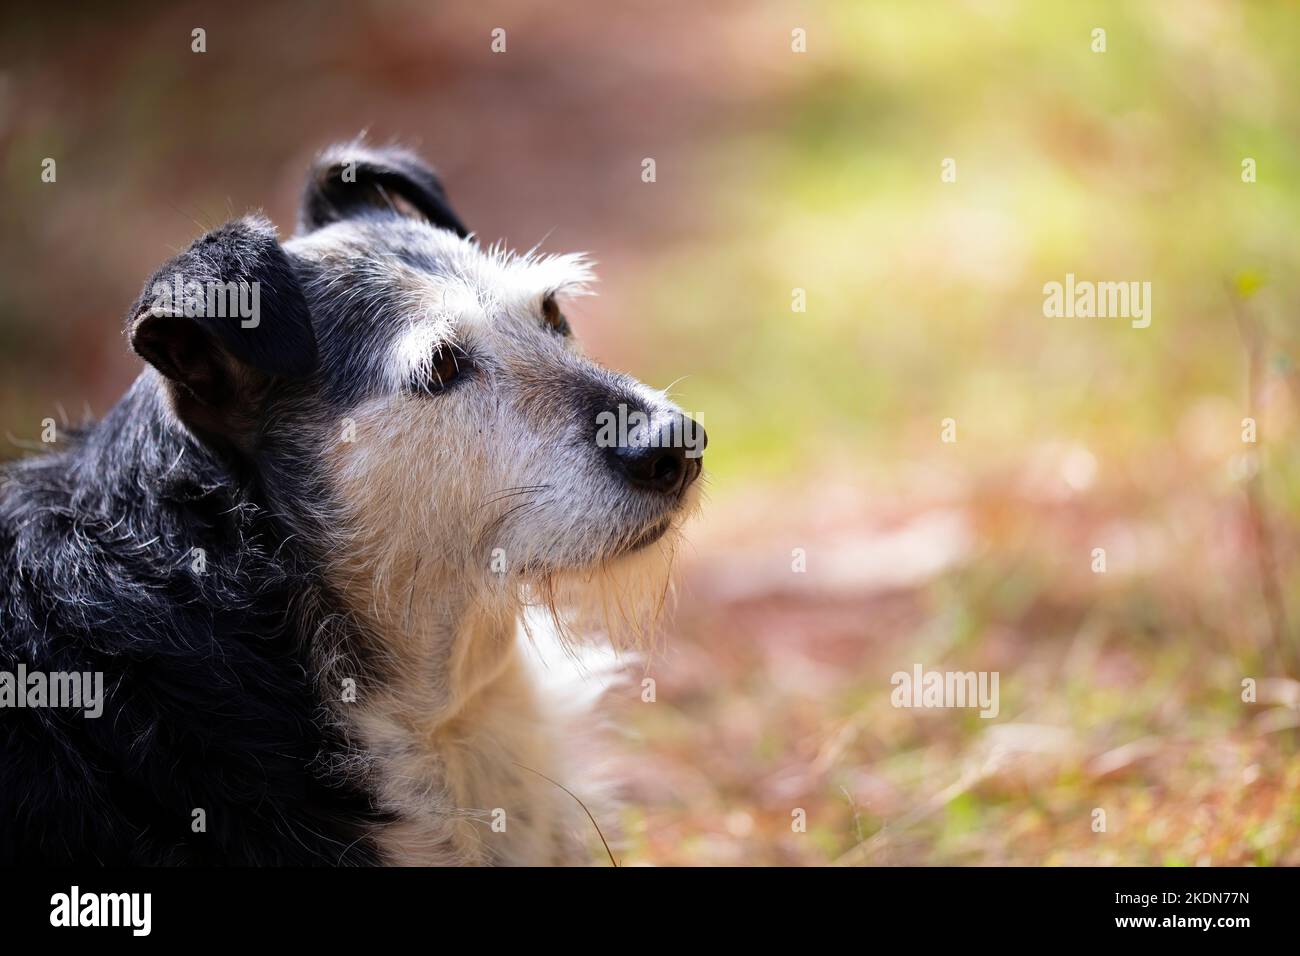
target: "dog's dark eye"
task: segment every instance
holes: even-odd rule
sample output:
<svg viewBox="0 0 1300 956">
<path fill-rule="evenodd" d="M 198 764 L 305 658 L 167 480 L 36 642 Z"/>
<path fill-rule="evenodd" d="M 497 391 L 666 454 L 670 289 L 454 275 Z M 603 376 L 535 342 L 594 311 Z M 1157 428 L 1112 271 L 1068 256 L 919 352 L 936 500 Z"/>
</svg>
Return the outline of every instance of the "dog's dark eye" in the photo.
<svg viewBox="0 0 1300 956">
<path fill-rule="evenodd" d="M 413 390 L 426 393 L 433 394 L 443 391 L 465 374 L 469 367 L 470 362 L 468 354 L 458 346 L 449 343 L 439 345 L 427 361 L 418 370 L 412 383 Z"/>
<path fill-rule="evenodd" d="M 571 335 L 571 330 L 567 320 L 553 297 L 547 297 L 543 302 L 542 310 L 544 319 L 548 328 L 558 334 L 565 336 Z"/>
</svg>

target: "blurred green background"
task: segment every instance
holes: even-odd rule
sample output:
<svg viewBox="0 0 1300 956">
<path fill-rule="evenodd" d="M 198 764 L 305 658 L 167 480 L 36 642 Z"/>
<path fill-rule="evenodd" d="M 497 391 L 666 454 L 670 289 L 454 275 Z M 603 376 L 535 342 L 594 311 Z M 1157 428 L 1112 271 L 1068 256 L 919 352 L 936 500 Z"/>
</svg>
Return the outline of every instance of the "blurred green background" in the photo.
<svg viewBox="0 0 1300 956">
<path fill-rule="evenodd" d="M 658 700 L 618 700 L 629 783 L 619 853 L 631 863 L 1300 863 L 1300 634 L 1300 458 L 1296 454 L 1300 186 L 1300 8 L 1293 2 L 830 2 L 600 4 L 586 0 L 549 11 L 525 2 L 195 5 L 9 13 L 0 43 L 0 141 L 6 227 L 0 234 L 0 422 L 20 455 L 47 415 L 103 413 L 138 369 L 119 333 L 123 313 L 152 269 L 205 228 L 259 206 L 289 232 L 305 162 L 321 145 L 358 134 L 410 143 L 438 166 L 463 219 L 487 241 L 591 253 L 600 265 L 600 297 L 576 303 L 569 318 L 595 356 L 672 392 L 709 429 L 709 503 L 692 529 L 667 649 L 650 664 Z M 1001 715 L 892 708 L 889 675 L 919 663 L 930 669 L 999 671 Z M 1152 283 L 1152 325 L 1136 330 L 1123 318 L 1044 318 L 1043 285 L 1066 277 Z M 42 158 L 57 159 L 58 182 L 40 182 Z M 206 29 L 208 53 L 190 52 L 192 28 Z M 507 53 L 490 52 L 495 27 L 507 29 Z M 1258 442 L 1241 441 L 1246 416 L 1258 420 Z M 640 181 L 643 158 L 656 159 L 657 182 Z M 791 52 L 793 29 L 806 30 L 807 53 Z M 939 440 L 946 418 L 956 420 L 956 443 Z M 1258 181 L 1242 182 L 1243 159 L 1255 160 Z M 1094 548 L 1106 549 L 1106 573 L 1093 573 Z"/>
</svg>

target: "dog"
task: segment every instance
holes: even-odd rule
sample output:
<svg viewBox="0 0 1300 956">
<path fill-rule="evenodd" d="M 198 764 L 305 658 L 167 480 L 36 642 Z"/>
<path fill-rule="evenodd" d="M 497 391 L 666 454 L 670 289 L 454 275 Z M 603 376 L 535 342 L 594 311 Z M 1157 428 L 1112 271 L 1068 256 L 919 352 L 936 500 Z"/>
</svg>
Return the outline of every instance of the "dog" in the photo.
<svg viewBox="0 0 1300 956">
<path fill-rule="evenodd" d="M 0 863 L 197 865 L 568 864 L 590 861 L 592 823 L 581 795 L 601 791 L 598 759 L 586 747 L 588 697 L 559 665 L 640 636 L 664 603 L 673 548 L 698 500 L 705 433 L 662 393 L 586 359 L 574 342 L 562 304 L 588 291 L 592 272 L 582 255 L 514 254 L 480 245 L 452 209 L 440 179 L 411 151 L 356 142 L 325 150 L 310 171 L 295 234 L 283 243 L 265 217 L 249 215 L 210 231 L 157 271 L 127 315 L 125 337 L 147 366 L 105 418 L 57 441 L 54 451 L 9 464 L 0 476 L 0 666 L 21 704 L 0 709 Z M 101 715 L 33 702 L 32 675 L 102 674 Z M 610 416 L 635 423 L 611 439 Z"/>
</svg>

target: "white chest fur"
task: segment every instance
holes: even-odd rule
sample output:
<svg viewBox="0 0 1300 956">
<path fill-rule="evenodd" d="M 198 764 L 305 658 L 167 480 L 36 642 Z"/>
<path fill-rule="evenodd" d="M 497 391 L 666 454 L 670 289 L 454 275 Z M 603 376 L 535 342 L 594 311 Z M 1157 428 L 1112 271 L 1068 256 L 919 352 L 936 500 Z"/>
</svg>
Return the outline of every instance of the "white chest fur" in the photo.
<svg viewBox="0 0 1300 956">
<path fill-rule="evenodd" d="M 359 700 L 349 717 L 356 738 L 370 756 L 371 782 L 381 808 L 396 820 L 375 834 L 384 862 L 406 865 L 546 865 L 586 863 L 592 830 L 582 804 L 595 808 L 606 802 L 605 769 L 595 752 L 591 711 L 613 672 L 606 654 L 590 651 L 577 661 L 533 626 L 527 639 L 514 628 L 483 627 L 480 622 L 450 644 L 422 641 L 419 652 L 408 646 L 396 680 Z"/>
</svg>

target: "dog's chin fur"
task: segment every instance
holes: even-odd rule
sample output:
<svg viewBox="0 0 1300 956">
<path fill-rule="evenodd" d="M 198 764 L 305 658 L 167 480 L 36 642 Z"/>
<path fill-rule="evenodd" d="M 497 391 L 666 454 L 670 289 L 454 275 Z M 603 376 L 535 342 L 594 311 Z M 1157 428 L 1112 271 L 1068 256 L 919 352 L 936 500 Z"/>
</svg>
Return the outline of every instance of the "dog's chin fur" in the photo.
<svg viewBox="0 0 1300 956">
<path fill-rule="evenodd" d="M 631 548 L 621 544 L 610 547 L 611 555 L 591 565 L 523 576 L 519 593 L 523 604 L 544 609 L 557 635 L 568 645 L 602 641 L 619 650 L 649 651 L 654 648 L 660 625 L 671 605 L 673 564 L 681 536 L 681 526 L 688 513 L 653 523 L 650 530 L 657 531 L 650 540 Z M 647 533 L 643 531 L 631 536 L 633 542 Z"/>
<path fill-rule="evenodd" d="M 389 535 L 383 567 L 355 567 L 343 587 L 378 639 L 383 677 L 339 713 L 370 757 L 369 776 L 382 808 L 397 821 L 375 834 L 382 858 L 401 864 L 567 864 L 589 862 L 594 832 L 584 806 L 609 830 L 613 820 L 612 761 L 602 753 L 598 704 L 603 691 L 617 683 L 625 664 L 650 651 L 671 596 L 670 573 L 686 509 L 680 509 L 662 535 L 644 547 L 577 568 L 500 575 L 451 569 L 397 556 Z"/>
</svg>

